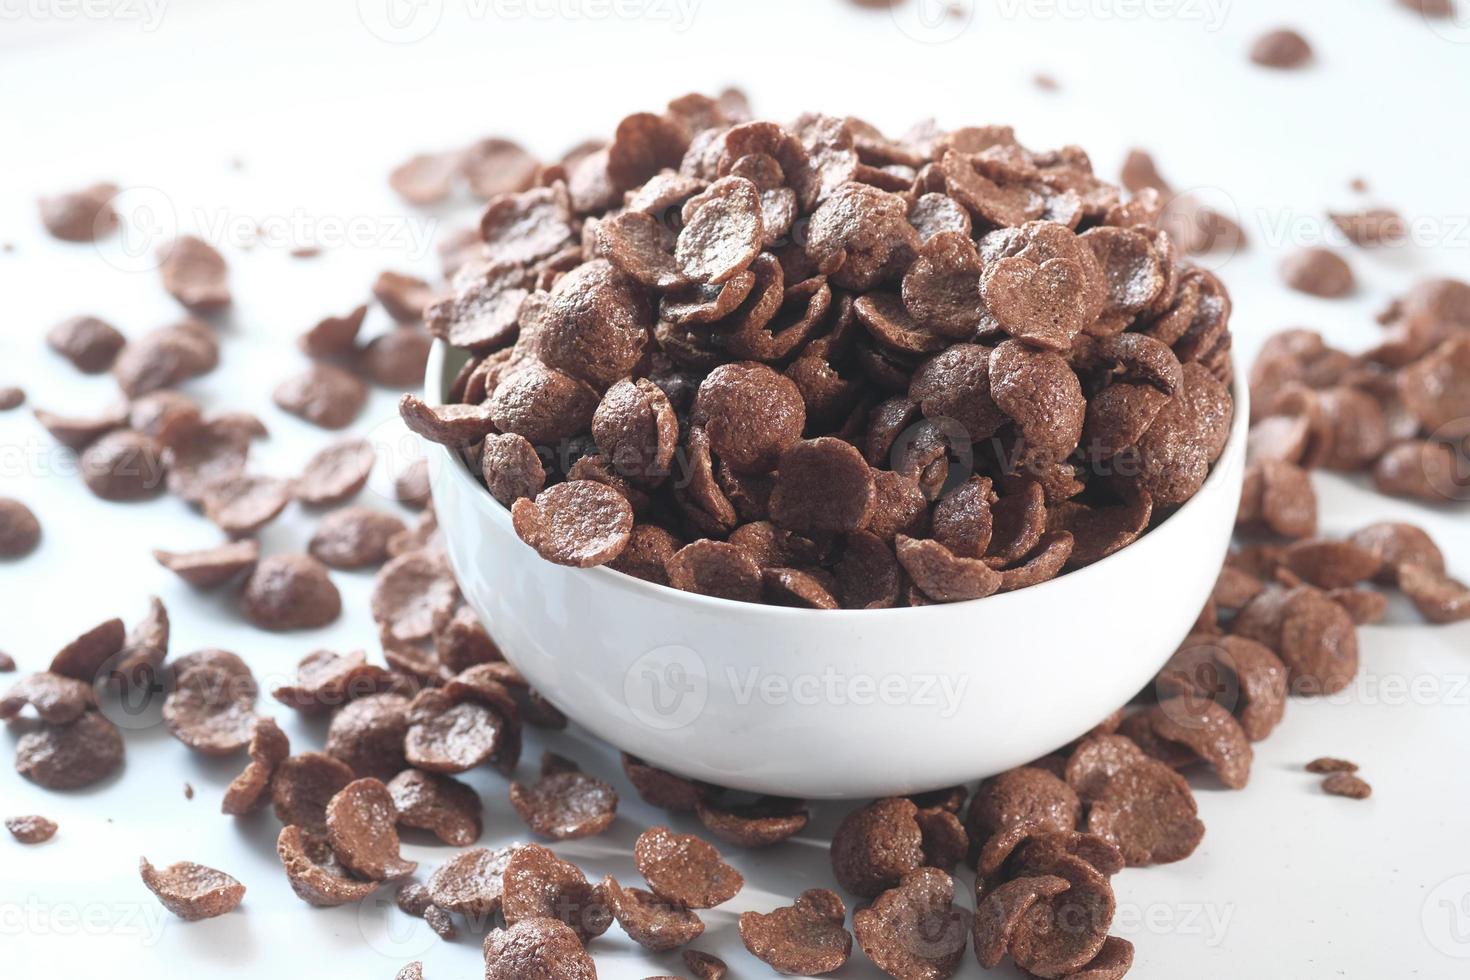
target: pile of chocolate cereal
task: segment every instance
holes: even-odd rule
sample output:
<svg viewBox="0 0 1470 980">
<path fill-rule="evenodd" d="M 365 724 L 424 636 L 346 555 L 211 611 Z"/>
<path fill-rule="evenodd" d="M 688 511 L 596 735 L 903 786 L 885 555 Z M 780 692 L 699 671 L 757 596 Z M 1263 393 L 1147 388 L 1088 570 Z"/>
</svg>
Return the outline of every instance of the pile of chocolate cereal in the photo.
<svg viewBox="0 0 1470 980">
<path fill-rule="evenodd" d="M 651 582 L 722 598 L 817 608 L 874 608 L 969 600 L 1042 582 L 1122 548 L 1196 494 L 1222 450 L 1232 421 L 1230 299 L 1216 277 L 1184 260 L 1158 222 L 1165 199 L 1151 191 L 1124 201 L 1117 187 L 1096 177 L 1083 150 L 1028 151 L 1007 127 L 917 128 L 894 140 L 859 119 L 806 114 L 788 126 L 750 119 L 742 102 L 689 96 L 621 120 L 610 143 L 556 165 L 514 171 L 527 186 L 491 198 L 474 240 L 460 242 L 449 292 L 426 311 L 429 331 L 471 355 L 441 407 L 405 395 L 400 413 L 413 431 L 456 449 L 512 517 L 516 533 L 546 560 L 581 567 L 606 564 Z"/>
<path fill-rule="evenodd" d="M 504 332 L 463 374 L 456 406 L 404 405 L 414 425 L 476 452 L 488 485 L 518 508 L 517 529 L 561 558 L 615 547 L 629 512 L 619 563 L 674 583 L 727 578 L 730 548 L 751 550 L 760 597 L 818 605 L 863 595 L 904 603 L 998 576 L 1010 588 L 1126 543 L 1160 513 L 1197 489 L 1228 420 L 1228 375 L 1228 300 L 1209 274 L 1168 261 L 1167 310 L 1141 309 L 1115 333 L 1093 321 L 1061 345 L 1055 322 L 1021 340 L 1004 314 L 968 341 L 939 344 L 908 306 L 907 277 L 973 280 L 987 317 L 986 268 L 1083 264 L 1099 240 L 1143 244 L 1142 267 L 1171 252 L 1167 234 L 1148 229 L 1157 195 L 1126 201 L 1088 175 L 1078 154 L 1027 156 L 999 129 L 887 142 L 857 121 L 809 120 L 765 154 L 781 172 L 739 156 L 720 174 L 730 135 L 750 124 L 738 99 L 688 96 L 663 115 L 619 126 L 619 141 L 543 169 L 505 140 L 416 161 L 395 177 L 466 183 L 519 231 L 499 243 L 558 241 L 550 256 L 513 264 L 519 287 L 481 288 L 494 267 L 479 240 L 450 242 L 449 261 L 464 268 L 455 295 L 436 304 L 428 283 L 386 272 L 372 292 L 398 326 L 361 346 L 364 308 L 314 325 L 300 341 L 312 364 L 276 401 L 326 429 L 353 421 L 364 380 L 408 386 L 366 365 L 422 364 L 424 310 L 431 329 Z M 242 762 L 219 805 L 232 818 L 269 811 L 278 822 L 277 852 L 292 892 L 313 907 L 355 903 L 393 887 L 398 908 L 446 938 L 482 932 L 486 979 L 596 978 L 595 941 L 615 925 L 651 953 L 679 952 L 689 977 L 724 978 L 727 964 L 694 946 L 706 930 L 700 912 L 734 900 L 745 883 L 716 847 L 775 848 L 806 830 L 812 814 L 802 800 L 745 796 L 622 757 L 625 782 L 676 825 L 644 829 L 632 854 L 642 884 L 587 872 L 545 845 L 606 833 L 620 807 L 615 785 L 548 751 L 531 780 L 520 765 L 529 728 L 561 729 L 567 720 L 525 683 L 457 591 L 419 471 L 402 475 L 400 498 L 425 510 L 417 525 L 351 501 L 377 462 L 360 440 L 332 441 L 289 481 L 247 471 L 248 448 L 264 427 L 236 412 L 207 415 L 175 386 L 214 367 L 220 352 L 207 320 L 226 296 L 223 259 L 190 245 L 164 285 L 199 318 L 127 341 L 93 323 L 58 327 L 50 343 L 82 370 L 113 370 L 129 401 L 99 419 L 36 415 L 84 459 L 83 476 L 103 500 L 125 500 L 167 489 L 194 503 L 228 538 L 217 549 L 156 557 L 195 589 L 238 587 L 240 614 L 263 630 L 313 628 L 342 612 L 329 570 L 377 569 L 371 611 L 384 657 L 314 650 L 271 696 L 284 707 L 327 722 L 321 747 L 297 747 L 260 705 L 260 684 L 244 658 L 212 648 L 172 657 L 169 613 L 156 597 L 131 628 L 115 618 L 86 631 L 0 697 L 0 718 L 21 728 L 15 765 L 34 784 L 58 791 L 97 783 L 121 769 L 125 735 L 107 716 L 116 691 L 157 695 L 165 728 L 190 751 Z M 813 887 L 776 908 L 739 914 L 739 937 L 750 954 L 782 974 L 836 972 L 858 951 L 897 980 L 935 980 L 957 973 L 968 948 L 986 968 L 1008 958 L 1033 977 L 1117 980 L 1132 966 L 1133 945 L 1113 934 L 1117 871 L 1188 858 L 1205 834 L 1188 773 L 1205 769 L 1226 790 L 1248 785 L 1255 744 L 1281 723 L 1289 698 L 1339 692 L 1358 675 L 1357 628 L 1390 615 L 1386 591 L 1399 590 L 1433 623 L 1470 618 L 1470 595 L 1427 534 L 1408 523 L 1378 523 L 1337 539 L 1321 536 L 1308 467 L 1375 467 L 1402 445 L 1451 447 L 1458 431 L 1440 424 L 1470 385 L 1464 358 L 1467 284 L 1441 280 L 1418 285 L 1385 319 L 1414 354 L 1349 356 L 1300 331 L 1271 342 L 1250 376 L 1258 406 L 1236 544 L 1193 631 L 1148 689 L 1074 744 L 981 783 L 857 805 L 839 825 L 829 851 L 837 891 Z M 613 214 L 621 166 L 662 167 L 677 144 L 646 137 L 699 124 L 709 176 L 662 174 L 683 188 L 738 176 L 760 189 L 763 254 L 719 286 L 681 284 L 716 309 L 730 283 L 749 274 L 750 290 L 723 314 L 744 317 L 720 334 L 689 327 L 670 355 L 658 320 L 627 379 L 568 375 L 580 334 L 543 334 L 563 283 L 593 280 L 579 324 L 605 340 L 607 290 L 659 291 L 596 252 L 603 224 L 654 227 Z M 919 243 L 894 292 L 842 285 L 843 269 L 893 242 L 865 236 L 868 208 L 847 212 L 840 263 L 796 280 L 803 335 L 785 364 L 708 345 L 748 322 L 752 294 L 778 316 L 809 244 L 764 242 L 766 193 L 812 218 L 837 194 L 902 196 L 880 183 L 903 168 L 932 172 L 912 203 L 982 234 L 973 251 L 910 223 Z M 1029 416 L 995 393 L 996 367 L 1057 357 L 1085 393 L 1081 440 L 1061 455 L 1053 407 Z M 186 861 L 158 867 L 141 860 L 141 884 L 185 920 L 228 914 L 247 887 L 230 874 Z M 1003 202 L 1076 197 L 1076 229 L 1045 219 L 986 231 L 968 180 L 947 191 L 942 162 L 960 153 Z M 525 420 L 557 429 L 564 397 L 586 409 L 587 426 L 562 436 L 576 458 L 547 462 L 488 421 L 484 387 Z M 947 487 L 956 441 L 976 430 L 943 426 L 979 404 L 995 445 L 1027 463 L 1024 475 L 997 470 Z M 542 843 L 479 848 L 486 817 L 480 793 L 458 776 L 485 766 L 504 776 L 507 806 Z M 321 511 L 308 552 L 263 555 L 254 535 L 290 505 Z M 801 416 L 774 448 L 747 379 L 769 375 L 794 384 Z M 862 515 L 850 499 L 828 500 L 781 466 L 871 487 L 875 502 L 860 531 L 821 525 Z M 40 543 L 40 522 L 22 503 L 0 500 L 0 557 L 22 558 Z M 657 472 L 670 438 L 697 463 L 686 486 L 640 483 L 608 459 Z M 1351 762 L 1325 757 L 1306 764 L 1328 794 L 1363 800 L 1372 792 Z M 430 871 L 401 856 L 400 832 L 424 832 L 453 852 Z M 737 192 L 716 194 L 705 244 L 723 255 Z M 17 841 L 40 844 L 59 832 L 45 816 L 15 816 L 5 822 Z M 601 187 L 602 217 L 567 225 L 556 209 Z M 854 442 L 909 429 L 915 441 L 874 461 Z M 662 550 L 656 510 L 707 542 Z M 886 495 L 900 484 L 927 529 L 908 535 Z M 586 537 L 560 535 L 566 515 L 605 515 Z M 870 325 L 858 304 L 887 294 L 888 317 Z M 1111 437 L 1114 453 L 1086 451 L 1088 426 Z M 927 142 L 944 149 L 917 166 L 899 155 Z M 1163 468 L 1103 473 L 1127 454 Z M 1006 180 L 996 161 L 1036 168 L 1033 179 Z M 827 391 L 843 408 L 814 430 Z M 1427 478 L 1437 500 L 1455 499 L 1453 485 Z M 710 520 L 733 514 L 725 542 Z M 825 312 L 806 316 L 826 288 Z"/>
</svg>

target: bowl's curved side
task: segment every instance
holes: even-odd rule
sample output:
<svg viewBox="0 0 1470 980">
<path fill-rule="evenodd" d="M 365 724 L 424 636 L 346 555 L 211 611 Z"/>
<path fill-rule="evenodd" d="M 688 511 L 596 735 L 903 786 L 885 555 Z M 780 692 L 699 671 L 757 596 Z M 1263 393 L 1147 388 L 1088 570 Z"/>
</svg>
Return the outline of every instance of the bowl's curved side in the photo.
<svg viewBox="0 0 1470 980">
<path fill-rule="evenodd" d="M 515 535 L 506 514 L 446 449 L 431 446 L 431 483 L 449 553 L 467 599 L 491 627 L 505 654 L 545 696 L 595 735 L 656 765 L 732 788 L 813 798 L 874 796 L 923 790 L 989 775 L 1039 756 L 1085 731 L 1145 686 L 1193 623 L 1216 577 L 1233 525 L 1244 462 L 1245 404 L 1240 402 L 1228 447 L 1201 493 L 1152 532 L 1100 563 L 1032 588 L 973 602 L 911 609 L 821 613 L 729 602 L 672 592 L 605 569 L 575 570 L 544 562 Z M 430 365 L 430 398 L 441 394 L 448 365 L 440 344 Z"/>
</svg>

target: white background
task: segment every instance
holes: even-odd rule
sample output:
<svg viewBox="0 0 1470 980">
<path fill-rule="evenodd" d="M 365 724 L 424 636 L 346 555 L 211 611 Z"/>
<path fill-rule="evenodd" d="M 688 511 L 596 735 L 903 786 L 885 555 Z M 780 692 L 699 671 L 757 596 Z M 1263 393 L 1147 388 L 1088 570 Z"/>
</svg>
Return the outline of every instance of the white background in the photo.
<svg viewBox="0 0 1470 980">
<path fill-rule="evenodd" d="M 124 186 L 130 222 L 213 235 L 230 260 L 237 301 L 223 328 L 224 366 L 188 388 L 210 407 L 257 411 L 274 435 L 255 452 L 259 470 L 292 475 L 323 436 L 269 404 L 271 387 L 302 364 L 289 340 L 318 317 L 356 305 L 379 268 L 434 269 L 425 236 L 468 223 L 474 212 L 407 213 L 385 189 L 385 171 L 407 153 L 506 133 L 546 156 L 684 91 L 743 85 L 761 114 L 784 119 L 806 109 L 862 115 L 894 132 L 930 113 L 946 124 L 1007 122 L 1033 147 L 1078 143 L 1111 175 L 1130 144 L 1150 147 L 1175 186 L 1193 187 L 1242 218 L 1253 246 L 1221 269 L 1236 299 L 1233 326 L 1245 355 L 1277 327 L 1310 324 L 1351 350 L 1376 337 L 1371 315 L 1423 274 L 1470 274 L 1464 103 L 1470 91 L 1470 30 L 1430 24 L 1384 0 L 1279 3 L 1217 0 L 1010 0 L 926 22 L 830 0 L 647 1 L 610 9 L 567 1 L 421 0 L 396 32 L 386 26 L 384 0 L 322 3 L 0 0 L 0 239 L 15 245 L 0 257 L 0 383 L 23 382 L 36 406 L 84 413 L 114 397 L 110 379 L 82 377 L 42 347 L 43 329 L 64 315 L 95 312 L 133 335 L 178 316 L 136 248 L 151 244 L 146 232 L 96 248 L 51 242 L 36 221 L 34 195 L 108 178 Z M 1294 702 L 1240 794 L 1196 780 L 1208 836 L 1187 862 L 1120 874 L 1118 932 L 1137 944 L 1136 977 L 1457 977 L 1470 965 L 1470 624 L 1429 629 L 1396 599 L 1387 625 L 1363 629 L 1364 673 L 1358 686 L 1328 702 Z M 309 909 L 291 895 L 274 854 L 275 821 L 267 814 L 237 822 L 218 813 L 220 792 L 242 763 L 205 761 L 156 729 L 128 733 L 126 771 L 89 791 L 48 795 L 0 766 L 0 812 L 48 814 L 62 824 L 54 842 L 30 849 L 0 838 L 0 974 L 19 977 L 390 976 L 409 958 L 422 958 L 432 980 L 480 976 L 478 936 L 445 945 L 395 912 Z M 175 654 L 214 645 L 244 654 L 269 690 L 309 649 L 372 647 L 367 574 L 336 574 L 349 613 L 320 633 L 268 636 L 240 623 L 228 598 L 193 595 L 150 560 L 149 549 L 203 547 L 217 538 L 206 522 L 173 499 L 123 507 L 92 500 L 26 410 L 0 415 L 0 489 L 33 505 L 47 532 L 38 554 L 0 567 L 0 645 L 32 671 L 78 631 L 115 614 L 134 621 L 157 593 L 173 613 Z M 1419 245 L 1350 256 L 1361 286 L 1352 299 L 1328 302 L 1286 292 L 1273 273 L 1281 254 L 1321 238 L 1323 208 L 1387 203 L 1415 222 Z M 734 918 L 830 881 L 824 838 L 843 808 L 824 806 L 812 831 L 773 851 L 738 856 L 748 887 L 727 907 L 703 915 L 710 929 L 698 946 L 727 956 L 739 977 L 768 974 L 740 948 Z M 1319 475 L 1325 532 L 1340 533 L 1377 518 L 1420 521 L 1441 540 L 1454 572 L 1470 579 L 1470 525 L 1463 512 L 1378 498 L 1361 481 Z M 143 889 L 135 871 L 139 853 L 160 864 L 186 858 L 230 870 L 250 888 L 238 913 L 194 926 L 169 918 Z M 593 873 L 633 876 L 628 852 L 639 829 L 662 818 L 635 798 L 606 750 L 579 744 L 575 731 L 552 741 L 617 783 L 625 802 L 610 834 L 557 849 Z M 1318 49 L 1315 65 L 1300 73 L 1270 73 L 1245 61 L 1250 39 L 1284 20 L 1300 26 Z M 1358 759 L 1376 794 L 1364 803 L 1325 797 L 1300 765 L 1322 753 Z M 615 930 L 595 945 L 603 978 L 681 972 L 677 956 L 644 956 Z M 497 776 L 475 774 L 487 804 L 487 843 L 523 836 Z M 294 510 L 264 534 L 267 550 L 301 549 L 315 517 Z M 359 426 L 398 451 L 391 393 L 377 392 Z M 289 258 L 288 246 L 324 241 L 350 223 L 358 239 L 311 261 Z M 319 746 L 323 733 L 265 699 L 300 748 Z M 246 250 L 232 236 L 254 222 L 289 234 Z M 429 870 L 449 851 L 416 843 L 406 850 Z M 384 505 L 388 462 L 363 495 Z M 878 976 L 857 954 L 841 977 Z M 1032 86 L 1038 70 L 1061 82 L 1056 94 Z M 1359 175 L 1373 188 L 1365 197 L 1347 189 Z"/>
</svg>

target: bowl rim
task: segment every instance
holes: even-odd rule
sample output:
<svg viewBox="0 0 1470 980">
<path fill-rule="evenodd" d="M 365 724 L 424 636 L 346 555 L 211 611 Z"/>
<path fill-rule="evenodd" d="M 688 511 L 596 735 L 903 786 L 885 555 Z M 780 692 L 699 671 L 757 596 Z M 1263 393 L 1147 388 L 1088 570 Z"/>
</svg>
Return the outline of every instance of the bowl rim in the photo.
<svg viewBox="0 0 1470 980">
<path fill-rule="evenodd" d="M 1178 516 L 1206 505 L 1199 499 L 1209 491 L 1218 491 L 1237 455 L 1245 455 L 1249 423 L 1249 391 L 1241 371 L 1235 370 L 1232 379 L 1233 416 L 1226 444 L 1200 489 L 1162 523 L 1123 548 L 1087 566 L 1021 589 L 953 603 L 854 610 L 818 610 L 742 601 L 702 595 L 652 583 L 605 566 L 572 570 L 590 575 L 595 588 L 626 592 L 664 602 L 681 603 L 714 616 L 738 615 L 776 621 L 816 616 L 821 623 L 874 624 L 881 618 L 934 616 L 939 609 L 953 613 L 975 609 L 977 603 L 987 603 L 984 608 L 1003 615 L 1008 604 L 1017 606 L 1040 597 L 1040 590 L 1082 587 L 1107 574 L 1109 566 L 1126 553 L 1140 559 L 1145 554 L 1138 551 L 1172 525 L 1181 526 Z M 430 453 L 438 454 L 438 469 L 450 472 L 451 478 L 482 498 L 477 506 L 516 540 L 509 509 L 500 504 L 473 478 L 461 459 L 447 446 L 419 437 Z M 432 405 L 444 402 L 447 388 L 445 369 L 451 348 L 443 339 L 434 339 L 426 366 L 425 395 Z"/>
</svg>

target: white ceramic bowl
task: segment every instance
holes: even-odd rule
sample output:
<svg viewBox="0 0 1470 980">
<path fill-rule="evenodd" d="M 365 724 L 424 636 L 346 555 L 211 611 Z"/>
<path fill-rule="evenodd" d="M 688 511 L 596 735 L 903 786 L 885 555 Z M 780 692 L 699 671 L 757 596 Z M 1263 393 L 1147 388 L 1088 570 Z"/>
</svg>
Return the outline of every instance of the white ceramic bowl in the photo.
<svg viewBox="0 0 1470 980">
<path fill-rule="evenodd" d="M 1246 388 L 1236 379 L 1234 421 L 1228 445 L 1199 494 L 1160 525 L 1109 558 L 1037 586 L 965 603 L 865 611 L 815 611 L 733 602 L 656 586 L 606 568 L 572 569 L 546 562 L 518 538 L 504 509 L 445 447 L 428 446 L 433 497 L 450 556 L 467 600 L 486 622 L 508 658 L 551 702 L 596 736 L 659 767 L 731 788 L 807 798 L 869 797 L 922 791 L 991 775 L 1042 755 L 1085 732 L 1141 689 L 1177 647 L 1206 601 L 1227 549 L 1242 483 L 1248 412 Z M 428 363 L 427 398 L 439 402 L 464 356 L 437 342 Z"/>
</svg>

